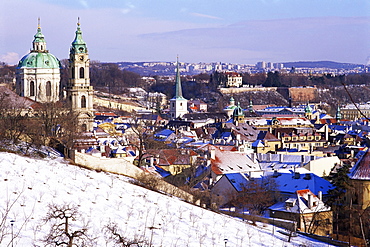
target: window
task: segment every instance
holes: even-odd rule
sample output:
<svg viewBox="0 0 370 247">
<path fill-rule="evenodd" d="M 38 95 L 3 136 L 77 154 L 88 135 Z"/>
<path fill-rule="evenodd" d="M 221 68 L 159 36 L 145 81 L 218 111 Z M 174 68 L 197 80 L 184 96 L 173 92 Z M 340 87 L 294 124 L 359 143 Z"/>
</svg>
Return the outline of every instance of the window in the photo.
<svg viewBox="0 0 370 247">
<path fill-rule="evenodd" d="M 84 67 L 81 67 L 79 70 L 79 78 L 82 78 L 80 79 L 84 78 Z"/>
<path fill-rule="evenodd" d="M 83 131 L 87 131 L 87 125 L 86 124 L 82 124 L 81 129 Z"/>
<path fill-rule="evenodd" d="M 86 98 L 87 97 L 83 96 L 81 98 L 81 108 L 86 108 Z"/>
<path fill-rule="evenodd" d="M 75 69 L 76 68 L 72 67 L 71 76 L 72 79 L 75 79 Z"/>
<path fill-rule="evenodd" d="M 48 81 L 46 83 L 46 96 L 51 96 L 51 83 L 52 82 Z"/>
<path fill-rule="evenodd" d="M 34 81 L 31 81 L 30 84 L 30 96 L 35 96 L 35 85 Z"/>
</svg>

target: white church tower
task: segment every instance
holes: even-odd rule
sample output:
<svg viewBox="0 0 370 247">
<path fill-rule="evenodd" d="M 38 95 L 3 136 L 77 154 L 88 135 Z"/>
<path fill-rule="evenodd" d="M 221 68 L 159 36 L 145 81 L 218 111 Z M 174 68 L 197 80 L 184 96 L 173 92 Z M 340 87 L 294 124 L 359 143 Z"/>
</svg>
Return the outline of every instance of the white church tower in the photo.
<svg viewBox="0 0 370 247">
<path fill-rule="evenodd" d="M 92 131 L 93 127 L 94 116 L 93 107 L 93 88 L 90 84 L 89 67 L 89 63 L 90 61 L 86 44 L 83 39 L 79 21 L 78 21 L 76 34 L 73 42 L 70 49 L 69 64 L 69 80 L 67 88 L 67 100 L 72 108 L 78 115 L 78 121 L 82 131 Z"/>
<path fill-rule="evenodd" d="M 171 99 L 170 100 L 170 117 L 173 119 L 180 118 L 184 115 L 188 113 L 187 106 L 187 104 L 188 100 L 183 97 L 182 92 L 181 81 L 179 67 L 179 62 L 177 57 L 176 77 L 176 90 L 175 97 Z"/>
<path fill-rule="evenodd" d="M 37 102 L 44 103 L 55 102 L 59 100 L 60 74 L 61 65 L 59 60 L 47 50 L 45 38 L 41 31 L 40 22 L 39 18 L 37 32 L 34 36 L 33 44 L 31 51 L 20 60 L 16 69 L 16 91 L 18 95 L 29 98 Z"/>
</svg>

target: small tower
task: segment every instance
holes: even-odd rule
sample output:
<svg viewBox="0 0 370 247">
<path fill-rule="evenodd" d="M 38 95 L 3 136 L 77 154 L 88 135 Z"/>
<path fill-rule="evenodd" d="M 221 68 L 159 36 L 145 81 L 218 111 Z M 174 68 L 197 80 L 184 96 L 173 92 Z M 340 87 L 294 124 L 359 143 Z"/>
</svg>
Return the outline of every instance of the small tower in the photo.
<svg viewBox="0 0 370 247">
<path fill-rule="evenodd" d="M 179 67 L 179 62 L 177 57 L 176 77 L 176 90 L 175 97 L 173 97 L 170 101 L 170 117 L 173 119 L 180 118 L 184 115 L 188 113 L 187 106 L 187 104 L 188 100 L 183 97 L 182 92 L 181 81 Z"/>
<path fill-rule="evenodd" d="M 223 111 L 227 114 L 228 118 L 231 118 L 233 116 L 233 112 L 234 110 L 237 106 L 235 105 L 235 101 L 233 97 L 231 97 L 229 101 L 229 105 L 224 108 Z"/>
<path fill-rule="evenodd" d="M 37 32 L 34 36 L 34 39 L 32 43 L 32 50 L 20 60 L 16 69 L 16 92 L 20 95 L 31 99 L 38 102 L 45 103 L 55 102 L 59 100 L 60 74 L 61 65 L 59 60 L 46 49 L 46 42 L 43 33 L 41 32 L 40 19 L 38 19 L 38 25 Z"/>
<path fill-rule="evenodd" d="M 78 20 L 76 33 L 75 38 L 71 44 L 69 60 L 69 80 L 67 88 L 67 100 L 70 105 L 72 110 L 78 114 L 78 121 L 82 131 L 92 131 L 93 127 L 94 116 L 93 109 L 93 88 L 90 84 L 89 69 L 89 63 L 90 61 L 86 44 L 83 39 L 79 21 Z"/>
<path fill-rule="evenodd" d="M 309 104 L 310 103 L 307 103 L 305 109 L 305 116 L 308 120 L 312 120 L 312 110 Z"/>
<path fill-rule="evenodd" d="M 249 112 L 254 112 L 252 99 L 250 99 L 249 104 Z"/>
<path fill-rule="evenodd" d="M 233 120 L 235 125 L 239 125 L 237 124 L 244 121 L 244 111 L 240 106 L 240 102 L 238 102 L 238 106 L 234 109 L 233 114 Z"/>
<path fill-rule="evenodd" d="M 336 123 L 339 124 L 340 124 L 340 122 L 342 118 L 341 110 L 339 104 L 337 107 L 336 115 L 335 119 L 336 117 Z"/>
</svg>

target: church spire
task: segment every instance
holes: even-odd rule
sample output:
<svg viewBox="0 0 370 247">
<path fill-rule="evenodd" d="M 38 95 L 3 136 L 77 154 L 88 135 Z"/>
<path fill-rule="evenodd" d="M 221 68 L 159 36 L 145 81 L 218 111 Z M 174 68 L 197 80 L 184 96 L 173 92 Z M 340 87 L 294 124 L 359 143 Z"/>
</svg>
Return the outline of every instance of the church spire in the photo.
<svg viewBox="0 0 370 247">
<path fill-rule="evenodd" d="M 87 53 L 87 49 L 86 44 L 82 37 L 82 32 L 80 26 L 80 20 L 78 17 L 77 28 L 77 29 L 75 33 L 75 38 L 72 43 L 71 52 L 75 54 L 78 53 Z"/>
<path fill-rule="evenodd" d="M 249 110 L 250 112 L 254 112 L 252 99 L 250 97 L 249 106 Z"/>
<path fill-rule="evenodd" d="M 178 58 L 177 56 L 177 60 L 176 75 L 176 91 L 175 98 L 177 99 L 181 99 L 183 98 L 182 91 L 181 80 L 179 68 L 179 63 Z"/>
<path fill-rule="evenodd" d="M 342 118 L 341 110 L 339 104 L 337 105 L 336 118 L 337 123 L 341 123 L 340 122 Z"/>
</svg>

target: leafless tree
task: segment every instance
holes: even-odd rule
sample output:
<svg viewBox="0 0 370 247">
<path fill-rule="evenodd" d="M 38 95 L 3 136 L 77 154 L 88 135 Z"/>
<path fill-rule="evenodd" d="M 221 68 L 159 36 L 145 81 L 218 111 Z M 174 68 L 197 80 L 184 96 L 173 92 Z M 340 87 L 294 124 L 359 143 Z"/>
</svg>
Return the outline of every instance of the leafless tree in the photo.
<svg viewBox="0 0 370 247">
<path fill-rule="evenodd" d="M 108 241 L 112 241 L 119 246 L 126 247 L 134 247 L 147 246 L 148 244 L 148 240 L 137 237 L 131 238 L 124 236 L 123 232 L 119 229 L 118 225 L 119 224 L 110 222 L 110 223 L 105 226 L 104 229 L 105 234 Z"/>
<path fill-rule="evenodd" d="M 274 179 L 270 178 L 267 178 L 261 181 L 259 180 L 252 180 L 247 183 L 242 185 L 242 191 L 238 193 L 238 194 L 233 201 L 233 204 L 237 205 L 238 207 L 247 208 L 251 214 L 262 214 L 267 208 L 273 204 L 275 196 L 275 191 L 277 191 L 277 185 Z"/>
<path fill-rule="evenodd" d="M 25 107 L 24 106 L 23 102 L 17 102 L 16 108 L 9 99 L 9 94 L 5 92 L 0 92 L 0 141 L 6 141 L 12 143 L 17 143 L 20 141 L 21 137 L 26 131 L 26 118 L 23 111 Z"/>
<path fill-rule="evenodd" d="M 90 246 L 94 244 L 95 238 L 89 235 L 88 231 L 89 229 L 88 222 L 85 222 L 80 225 L 73 223 L 78 220 L 83 221 L 82 216 L 78 211 L 78 207 L 71 205 L 61 205 L 51 204 L 49 206 L 49 210 L 46 217 L 43 219 L 45 223 L 51 223 L 50 231 L 49 232 L 44 240 L 47 245 L 45 246 L 65 246 L 69 247 L 76 246 Z"/>
<path fill-rule="evenodd" d="M 13 208 L 16 203 L 20 198 L 22 194 L 23 193 L 18 193 L 18 194 L 15 199 L 11 200 L 10 198 L 6 200 L 2 207 L 0 207 L 0 244 L 2 243 L 6 236 L 11 234 L 10 231 L 10 224 L 8 221 L 10 217 L 9 216 L 10 213 L 12 208 Z M 14 236 L 12 236 L 12 241 L 14 240 Z"/>
</svg>

